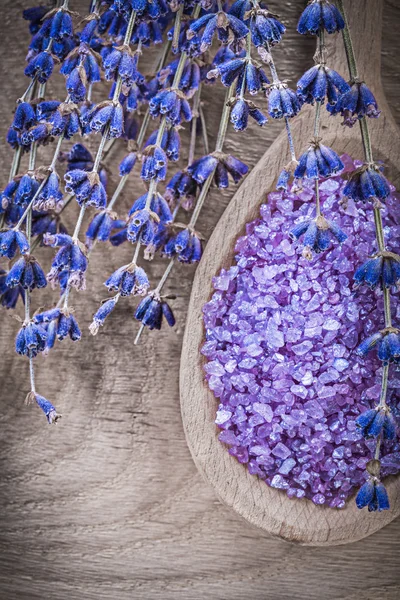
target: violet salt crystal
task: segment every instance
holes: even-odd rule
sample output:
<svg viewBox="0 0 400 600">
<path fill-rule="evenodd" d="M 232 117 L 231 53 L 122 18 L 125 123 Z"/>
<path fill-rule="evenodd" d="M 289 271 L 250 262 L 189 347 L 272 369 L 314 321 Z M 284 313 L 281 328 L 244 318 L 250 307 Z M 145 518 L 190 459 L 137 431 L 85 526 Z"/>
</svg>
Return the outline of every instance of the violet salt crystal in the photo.
<svg viewBox="0 0 400 600">
<path fill-rule="evenodd" d="M 366 206 L 342 202 L 345 180 L 339 176 L 325 181 L 319 186 L 325 217 L 338 224 L 349 237 L 342 246 L 333 245 L 326 253 L 308 261 L 301 256 L 302 246 L 289 242 L 289 232 L 295 224 L 314 215 L 313 183 L 304 182 L 304 189 L 298 194 L 272 192 L 260 210 L 260 218 L 246 226 L 246 235 L 238 239 L 236 246 L 236 264 L 213 279 L 214 294 L 203 310 L 207 338 L 201 352 L 206 356 L 205 372 L 209 386 L 220 403 L 216 416 L 216 425 L 222 430 L 218 439 L 229 447 L 230 454 L 269 485 L 285 491 L 289 497 L 311 499 L 315 504 L 343 508 L 348 497 L 365 481 L 365 466 L 374 449 L 374 443 L 364 439 L 356 427 L 355 418 L 365 409 L 374 407 L 379 396 L 382 366 L 374 355 L 363 360 L 354 351 L 364 337 L 383 327 L 382 297 L 378 297 L 378 309 L 373 290 L 354 290 L 353 273 L 376 245 L 373 220 Z M 400 199 L 393 191 L 383 211 L 388 249 L 400 253 Z M 384 442 L 382 450 L 382 475 L 394 474 L 400 471 L 400 443 Z M 394 372 L 389 384 L 388 400 L 395 418 L 400 414 L 399 376 Z M 355 167 L 350 157 L 344 156 L 346 171 Z M 400 319 L 400 305 L 395 294 L 393 307 Z"/>
</svg>

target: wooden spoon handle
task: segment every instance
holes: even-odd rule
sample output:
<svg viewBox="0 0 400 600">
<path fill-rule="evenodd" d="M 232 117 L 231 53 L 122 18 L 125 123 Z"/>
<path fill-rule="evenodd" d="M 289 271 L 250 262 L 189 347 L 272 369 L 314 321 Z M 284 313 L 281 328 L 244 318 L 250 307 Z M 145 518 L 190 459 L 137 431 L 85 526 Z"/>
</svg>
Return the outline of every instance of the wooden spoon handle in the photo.
<svg viewBox="0 0 400 600">
<path fill-rule="evenodd" d="M 382 94 L 381 89 L 381 45 L 383 10 L 384 0 L 343 0 L 352 36 L 355 54 L 357 60 L 360 79 L 365 81 L 378 95 Z M 328 65 L 344 76 L 348 71 L 342 36 L 338 35 L 328 37 Z"/>
</svg>

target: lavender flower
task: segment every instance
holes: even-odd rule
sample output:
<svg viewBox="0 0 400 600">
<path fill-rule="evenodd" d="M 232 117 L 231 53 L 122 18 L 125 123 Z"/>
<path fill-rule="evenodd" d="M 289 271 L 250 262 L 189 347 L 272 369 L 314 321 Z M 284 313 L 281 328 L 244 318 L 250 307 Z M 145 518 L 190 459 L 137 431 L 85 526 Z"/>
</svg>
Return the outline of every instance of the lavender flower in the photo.
<svg viewBox="0 0 400 600">
<path fill-rule="evenodd" d="M 46 331 L 41 326 L 36 324 L 32 320 L 23 324 L 17 335 L 15 343 L 16 353 L 30 357 L 34 357 L 45 349 Z"/>
<path fill-rule="evenodd" d="M 68 337 L 73 341 L 77 341 L 81 339 L 81 332 L 78 324 L 71 310 L 72 309 L 65 309 L 55 308 L 35 315 L 33 319 L 34 323 L 46 326 L 46 325 L 51 324 L 54 335 L 60 341 L 61 341 Z M 49 330 L 47 335 L 49 336 Z"/>
<path fill-rule="evenodd" d="M 297 29 L 300 34 L 310 34 L 317 35 L 320 29 L 325 29 L 330 34 L 340 31 L 345 28 L 345 23 L 341 14 L 335 5 L 327 0 L 311 0 L 306 8 L 303 12 L 300 18 Z"/>
<path fill-rule="evenodd" d="M 64 177 L 66 184 L 65 188 L 68 193 L 74 194 L 79 205 L 93 206 L 97 208 L 105 208 L 107 203 L 107 195 L 104 186 L 100 180 L 99 174 L 93 171 L 89 173 L 79 169 L 74 169 L 74 170 L 67 172 Z"/>
<path fill-rule="evenodd" d="M 86 234 L 86 244 L 89 249 L 92 248 L 95 240 L 105 242 L 109 240 L 112 230 L 115 229 L 117 218 L 117 214 L 109 209 L 105 209 L 94 216 L 88 227 Z"/>
<path fill-rule="evenodd" d="M 294 172 L 294 177 L 297 179 L 301 179 L 306 176 L 309 179 L 316 179 L 329 177 L 343 170 L 344 166 L 340 158 L 334 150 L 325 146 L 320 143 L 320 140 L 315 139 L 309 149 L 300 157 L 299 162 Z"/>
<path fill-rule="evenodd" d="M 194 38 L 204 29 L 200 39 L 200 52 L 205 52 L 211 46 L 215 33 L 217 33 L 219 40 L 224 43 L 228 42 L 230 33 L 236 42 L 242 39 L 247 35 L 249 30 L 245 24 L 233 15 L 222 11 L 217 13 L 206 14 L 191 23 L 187 32 L 188 41 Z"/>
<path fill-rule="evenodd" d="M 303 246 L 304 244 L 303 256 L 311 261 L 313 251 L 318 254 L 325 251 L 330 247 L 331 239 L 336 239 L 339 243 L 343 243 L 347 239 L 347 235 L 341 230 L 339 226 L 320 215 L 315 219 L 302 221 L 293 228 L 290 233 L 290 237 L 294 240 L 299 240 L 303 235 Z"/>
<path fill-rule="evenodd" d="M 232 102 L 232 108 L 230 116 L 231 123 L 236 131 L 242 131 L 246 129 L 248 125 L 248 120 L 249 116 L 255 120 L 258 125 L 262 126 L 266 124 L 268 120 L 254 103 L 243 98 L 238 97 Z"/>
<path fill-rule="evenodd" d="M 372 199 L 385 200 L 390 194 L 390 186 L 386 179 L 381 172 L 381 168 L 372 162 L 371 164 L 366 164 L 356 170 L 352 173 L 344 191 L 345 196 L 356 201 L 362 201 L 364 202 Z"/>
<path fill-rule="evenodd" d="M 151 330 L 156 329 L 160 330 L 161 329 L 163 317 L 167 320 L 168 325 L 172 327 L 175 323 L 175 318 L 172 311 L 167 302 L 161 300 L 160 298 L 153 295 L 149 295 L 141 301 L 136 310 L 134 318 L 141 322 L 143 326 L 147 327 Z"/>
<path fill-rule="evenodd" d="M 180 125 L 182 121 L 190 121 L 192 117 L 190 106 L 183 93 L 178 90 L 163 90 L 152 98 L 149 103 L 150 114 L 154 117 L 161 115 L 165 115 L 167 122 L 175 126 Z"/>
<path fill-rule="evenodd" d="M 20 286 L 24 289 L 31 291 L 36 288 L 44 288 L 47 284 L 47 279 L 40 265 L 34 257 L 30 255 L 25 255 L 16 261 L 10 269 L 6 277 L 5 282 L 6 286 L 10 288 Z"/>
<path fill-rule="evenodd" d="M 396 254 L 386 251 L 381 251 L 369 259 L 357 269 L 354 275 L 354 279 L 357 286 L 364 284 L 368 285 L 372 290 L 378 287 L 381 289 L 387 289 L 400 284 L 400 257 Z"/>
<path fill-rule="evenodd" d="M 368 511 L 371 512 L 387 510 L 390 508 L 388 496 L 384 485 L 377 478 L 371 477 L 360 489 L 356 498 L 356 504 L 359 509 L 361 509 L 368 506 Z"/>
<path fill-rule="evenodd" d="M 187 169 L 197 183 L 202 184 L 212 175 L 214 175 L 214 181 L 218 188 L 227 188 L 229 184 L 228 174 L 237 183 L 247 174 L 248 168 L 244 163 L 232 156 L 219 152 L 215 152 L 196 161 L 191 165 Z"/>
<path fill-rule="evenodd" d="M 280 83 L 273 83 L 270 87 L 267 93 L 268 101 L 268 111 L 270 116 L 275 119 L 288 118 L 292 118 L 297 115 L 301 108 L 301 104 L 296 95 L 286 84 Z"/>
<path fill-rule="evenodd" d="M 377 118 L 380 114 L 376 100 L 373 94 L 364 82 L 356 82 L 346 90 L 340 90 L 342 94 L 334 103 L 328 98 L 329 104 L 327 108 L 331 114 L 335 115 L 340 114 L 343 118 L 343 124 L 351 127 L 359 120 L 366 116 L 372 118 Z"/>
<path fill-rule="evenodd" d="M 37 405 L 41 408 L 45 415 L 47 419 L 49 424 L 56 423 L 62 417 L 57 412 L 54 406 L 45 398 L 37 393 L 33 393 L 34 400 L 36 401 Z"/>
<path fill-rule="evenodd" d="M 119 268 L 108 278 L 104 285 L 111 291 L 119 292 L 121 296 L 138 295 L 145 295 L 149 287 L 149 281 L 145 271 L 134 263 L 130 263 Z"/>
<path fill-rule="evenodd" d="M 92 335 L 96 335 L 98 333 L 99 327 L 104 325 L 105 320 L 111 313 L 114 309 L 119 299 L 119 295 L 114 297 L 107 300 L 103 303 L 95 314 L 92 322 L 89 328 Z"/>
<path fill-rule="evenodd" d="M 314 104 L 314 101 L 324 103 L 326 98 L 328 102 L 328 110 L 334 113 L 338 110 L 337 105 L 338 99 L 344 98 L 350 90 L 349 84 L 335 71 L 324 66 L 326 65 L 318 64 L 308 70 L 300 79 L 297 84 L 297 94 L 300 100 L 307 103 Z"/>
<path fill-rule="evenodd" d="M 24 234 L 18 230 L 9 230 L 0 232 L 0 256 L 5 256 L 10 259 L 14 257 L 16 252 L 18 248 L 22 255 L 29 253 L 29 244 Z"/>
<path fill-rule="evenodd" d="M 383 439 L 390 440 L 395 439 L 396 433 L 396 425 L 392 414 L 387 406 L 379 407 L 371 409 L 363 413 L 356 419 L 356 423 L 362 432 L 362 435 L 366 438 L 376 438 L 381 435 Z"/>
<path fill-rule="evenodd" d="M 369 336 L 361 343 L 357 349 L 357 355 L 365 357 L 373 348 L 377 348 L 377 357 L 386 365 L 393 362 L 399 362 L 400 356 L 400 330 L 392 327 L 387 327 L 383 330 L 375 333 Z"/>
</svg>

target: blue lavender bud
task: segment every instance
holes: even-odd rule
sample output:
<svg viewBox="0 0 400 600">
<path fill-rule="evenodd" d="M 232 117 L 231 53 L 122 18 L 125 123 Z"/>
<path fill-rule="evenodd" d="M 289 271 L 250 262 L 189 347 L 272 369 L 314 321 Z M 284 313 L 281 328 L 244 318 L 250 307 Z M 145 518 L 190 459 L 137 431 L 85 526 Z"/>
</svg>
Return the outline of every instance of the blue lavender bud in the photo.
<svg viewBox="0 0 400 600">
<path fill-rule="evenodd" d="M 6 139 L 7 143 L 11 146 L 12 149 L 17 150 L 18 148 L 21 144 L 20 137 L 16 131 L 11 127 L 10 127 L 7 132 Z"/>
<path fill-rule="evenodd" d="M 335 71 L 326 67 L 325 65 L 316 65 L 307 71 L 300 79 L 297 84 L 297 95 L 302 103 L 314 104 L 314 101 L 324 103 L 327 98 L 328 104 L 327 109 L 332 112 L 332 105 L 336 105 L 337 101 L 341 97 L 340 94 L 346 95 L 350 88 L 349 84 Z"/>
<path fill-rule="evenodd" d="M 76 143 L 71 149 L 67 155 L 67 165 L 68 171 L 78 169 L 87 171 L 91 171 L 94 163 L 92 155 L 81 143 Z"/>
<path fill-rule="evenodd" d="M 156 299 L 150 296 L 148 296 L 139 304 L 135 313 L 135 318 L 140 321 L 151 330 L 155 329 L 159 330 L 161 329 L 163 313 L 161 300 Z"/>
<path fill-rule="evenodd" d="M 387 492 L 383 484 L 375 477 L 371 477 L 368 481 L 363 484 L 358 493 L 356 499 L 356 504 L 359 509 L 361 509 L 367 506 L 370 512 L 389 510 L 390 507 Z"/>
<path fill-rule="evenodd" d="M 161 115 L 165 116 L 168 123 L 175 126 L 179 125 L 183 121 L 189 121 L 192 119 L 192 115 L 189 103 L 181 92 L 176 90 L 163 90 L 151 99 L 149 103 L 149 108 L 150 114 L 154 117 Z"/>
<path fill-rule="evenodd" d="M 214 175 L 215 184 L 220 188 L 225 188 L 229 186 L 228 173 L 232 177 L 235 183 L 238 183 L 243 176 L 247 173 L 248 167 L 243 163 L 231 155 L 227 155 L 219 152 L 214 153 L 201 158 L 188 167 L 188 171 L 196 181 L 197 183 L 202 184 L 209 176 Z"/>
<path fill-rule="evenodd" d="M 159 146 L 152 145 L 145 148 L 142 154 L 142 161 L 141 178 L 147 181 L 153 179 L 157 181 L 161 181 L 165 179 L 167 171 L 168 162 L 166 154 L 163 149 Z"/>
<path fill-rule="evenodd" d="M 322 215 L 314 219 L 306 220 L 299 223 L 293 228 L 289 234 L 292 240 L 299 240 L 303 235 L 303 247 L 304 245 L 303 256 L 311 261 L 312 256 L 312 252 L 319 253 L 323 252 L 328 249 L 331 243 L 331 239 L 335 238 L 339 243 L 343 243 L 347 239 L 347 235 L 340 229 L 338 225 L 326 219 Z"/>
<path fill-rule="evenodd" d="M 84 100 L 87 92 L 85 83 L 86 75 L 85 71 L 83 67 L 76 67 L 70 72 L 66 78 L 66 89 L 71 99 L 74 103 L 78 103 Z"/>
<path fill-rule="evenodd" d="M 37 120 L 49 122 L 54 115 L 55 111 L 60 107 L 61 103 L 60 101 L 49 100 L 43 101 L 37 104 L 36 108 L 36 112 Z"/>
<path fill-rule="evenodd" d="M 47 284 L 47 279 L 40 265 L 33 256 L 25 255 L 16 261 L 11 268 L 5 280 L 5 284 L 10 288 L 18 286 L 31 291 L 36 288 L 44 288 Z"/>
<path fill-rule="evenodd" d="M 162 311 L 165 318 L 165 319 L 170 327 L 174 326 L 176 321 L 172 310 L 166 301 L 162 301 Z"/>
<path fill-rule="evenodd" d="M 32 217 L 32 236 L 37 236 L 42 235 L 46 233 L 55 234 L 58 232 L 62 233 L 66 233 L 66 230 L 63 224 L 57 215 L 53 213 L 41 212 L 34 211 Z"/>
<path fill-rule="evenodd" d="M 345 23 L 341 14 L 335 5 L 327 0 L 312 0 L 303 12 L 298 23 L 297 30 L 300 34 L 310 34 L 317 35 L 320 29 L 325 29 L 330 34 L 340 31 L 345 28 Z"/>
<path fill-rule="evenodd" d="M 158 44 L 163 43 L 163 27 L 159 22 L 155 21 L 140 21 L 134 28 L 131 39 L 131 44 L 137 44 L 140 42 L 142 46 L 149 47 L 151 43 Z"/>
<path fill-rule="evenodd" d="M 166 133 L 165 153 L 168 158 L 173 161 L 178 161 L 180 155 L 181 141 L 180 136 L 177 129 L 171 126 Z"/>
<path fill-rule="evenodd" d="M 142 245 L 146 246 L 152 243 L 157 230 L 158 216 L 146 209 L 138 210 L 131 215 L 128 222 L 127 231 L 127 238 L 131 243 L 135 243 L 139 241 Z"/>
<path fill-rule="evenodd" d="M 116 247 L 122 244 L 127 241 L 127 227 L 120 229 L 121 230 L 114 234 L 110 237 L 110 241 L 112 245 L 112 246 Z"/>
<path fill-rule="evenodd" d="M 176 172 L 166 186 L 164 196 L 167 201 L 171 203 L 176 203 L 179 201 L 180 206 L 188 211 L 191 208 L 195 199 L 198 185 L 196 181 L 188 171 L 185 170 Z"/>
<path fill-rule="evenodd" d="M 165 224 L 171 222 L 173 218 L 171 211 L 167 202 L 161 194 L 157 193 L 152 196 L 150 203 L 150 210 L 158 216 L 160 221 Z M 147 193 L 137 199 L 134 203 L 132 207 L 129 212 L 129 218 L 135 213 L 142 210 L 146 207 L 148 195 Z"/>
<path fill-rule="evenodd" d="M 134 262 L 121 267 L 114 272 L 104 284 L 110 291 L 120 292 L 121 296 L 138 295 L 145 295 L 150 285 L 148 278 L 144 270 L 136 265 Z"/>
<path fill-rule="evenodd" d="M 119 295 L 116 295 L 103 303 L 93 317 L 93 321 L 89 327 L 89 329 L 92 335 L 96 335 L 98 333 L 99 327 L 104 325 L 105 320 L 110 314 L 114 309 L 119 299 Z"/>
<path fill-rule="evenodd" d="M 387 406 L 383 407 L 379 406 L 376 408 L 368 410 L 360 415 L 356 420 L 356 425 L 360 428 L 362 435 L 366 438 L 376 438 L 382 434 L 383 439 L 392 440 L 396 437 L 396 425 L 393 416 Z"/>
<path fill-rule="evenodd" d="M 45 6 L 37 6 L 25 9 L 24 8 L 22 15 L 25 20 L 29 21 L 29 29 L 31 34 L 33 35 L 41 28 L 43 18 L 46 14 L 48 12 L 49 8 Z"/>
<path fill-rule="evenodd" d="M 52 171 L 42 189 L 37 196 L 34 203 L 34 209 L 39 211 L 56 210 L 60 209 L 63 205 L 63 194 L 60 188 L 60 179 L 57 173 Z"/>
<path fill-rule="evenodd" d="M 24 255 L 29 253 L 29 244 L 24 234 L 18 230 L 10 230 L 6 231 L 0 232 L 0 256 L 4 256 L 11 259 L 15 256 L 17 249 L 19 249 L 20 253 Z"/>
<path fill-rule="evenodd" d="M 96 106 L 91 112 L 89 116 L 90 127 L 92 131 L 97 132 L 104 131 L 106 127 L 109 127 L 108 137 L 119 137 L 122 135 L 124 128 L 124 122 L 123 109 L 121 104 L 110 101 L 105 101 Z"/>
<path fill-rule="evenodd" d="M 93 12 L 89 17 L 82 31 L 80 32 L 79 37 L 81 43 L 90 44 L 97 28 L 99 21 L 99 17 Z"/>
<path fill-rule="evenodd" d="M 143 17 L 146 16 L 151 20 L 157 20 L 162 16 L 166 14 L 168 10 L 168 4 L 163 0 L 114 0 L 114 1 L 111 7 L 113 11 L 124 16 L 127 21 L 132 11 L 136 12 Z"/>
<path fill-rule="evenodd" d="M 60 419 L 62 415 L 58 414 L 55 408 L 52 403 L 42 396 L 36 393 L 33 393 L 34 399 L 39 407 L 41 408 L 45 415 L 49 424 L 56 423 Z"/>
<path fill-rule="evenodd" d="M 175 240 L 175 251 L 177 255 L 178 261 L 191 264 L 199 262 L 201 258 L 202 254 L 202 246 L 201 241 L 199 235 L 195 232 L 191 232 L 188 240 L 186 241 L 179 237 L 179 233 Z"/>
<path fill-rule="evenodd" d="M 40 325 L 36 324 L 32 321 L 23 324 L 16 337 L 15 348 L 17 353 L 23 355 L 30 357 L 35 357 L 40 352 L 44 351 L 45 348 L 46 332 Z"/>
<path fill-rule="evenodd" d="M 70 309 L 66 309 L 54 308 L 35 315 L 33 321 L 38 324 L 42 324 L 45 326 L 52 323 L 51 332 L 47 326 L 48 338 L 50 333 L 52 338 L 50 346 L 46 343 L 47 350 L 54 346 L 54 342 L 56 338 L 61 341 L 68 337 L 73 341 L 77 341 L 81 339 L 81 332 L 78 324 Z"/>
<path fill-rule="evenodd" d="M 112 231 L 115 227 L 115 223 L 117 219 L 117 214 L 109 210 L 104 210 L 94 216 L 88 227 L 86 234 L 86 244 L 89 249 L 92 247 L 95 240 L 105 242 L 109 240 Z"/>
<path fill-rule="evenodd" d="M 351 174 L 348 182 L 345 187 L 343 192 L 345 196 L 356 201 L 365 201 L 373 199 L 385 200 L 391 193 L 390 185 L 384 176 L 381 172 L 381 168 L 375 164 L 366 164 L 357 169 Z"/>
<path fill-rule="evenodd" d="M 18 104 L 15 112 L 13 121 L 11 126 L 18 132 L 22 132 L 29 129 L 36 124 L 36 112 L 34 107 L 28 102 L 22 102 Z"/>
<path fill-rule="evenodd" d="M 13 201 L 14 196 L 19 186 L 19 181 L 13 180 L 8 183 L 0 195 L 0 213 L 2 213 Z"/>
<path fill-rule="evenodd" d="M 70 14 L 66 11 L 61 9 L 53 15 L 51 24 L 50 35 L 54 40 L 59 42 L 63 40 L 64 37 L 71 37 L 73 34 L 73 29 L 72 20 Z"/>
<path fill-rule="evenodd" d="M 87 206 L 91 205 L 99 209 L 106 207 L 107 201 L 107 195 L 104 186 L 100 180 L 98 173 L 94 172 L 89 173 L 80 169 L 74 169 L 74 170 L 67 172 L 64 177 L 66 184 L 65 188 L 67 192 L 75 194 L 77 202 L 81 207 L 84 203 Z"/>
<path fill-rule="evenodd" d="M 246 25 L 236 17 L 230 14 L 221 11 L 217 13 L 206 14 L 191 23 L 187 32 L 187 37 L 189 41 L 196 36 L 202 30 L 204 30 L 200 38 L 200 52 L 204 53 L 211 45 L 216 32 L 219 40 L 224 44 L 228 43 L 229 35 L 237 42 L 245 37 L 249 31 Z"/>
<path fill-rule="evenodd" d="M 218 63 L 215 68 L 207 73 L 207 78 L 210 79 L 219 75 L 221 78 L 221 82 L 225 87 L 230 87 L 235 80 L 237 80 L 236 90 L 239 95 L 243 86 L 243 92 L 248 91 L 252 96 L 269 84 L 269 80 L 262 69 L 256 66 L 246 58 L 235 58 L 226 62 Z"/>
<path fill-rule="evenodd" d="M 370 89 L 362 82 L 356 82 L 346 90 L 339 90 L 343 93 L 332 106 L 328 104 L 327 108 L 331 114 L 336 115 L 340 113 L 344 120 L 342 124 L 351 127 L 360 119 L 364 117 L 378 118 L 380 114 L 376 100 Z"/>
<path fill-rule="evenodd" d="M 66 103 L 61 103 L 55 112 L 49 117 L 49 123 L 53 126 L 49 133 L 53 136 L 59 136 L 63 135 L 65 139 L 70 139 L 79 132 L 80 126 L 79 114 L 77 105 L 70 102 Z"/>
<path fill-rule="evenodd" d="M 119 166 L 119 173 L 121 177 L 130 174 L 133 168 L 136 163 L 137 157 L 137 153 L 135 152 L 131 152 L 123 158 Z"/>
<path fill-rule="evenodd" d="M 186 98 L 191 98 L 195 93 L 199 87 L 201 79 L 201 71 L 200 66 L 196 63 L 188 60 L 185 65 L 179 84 L 179 89 L 182 91 Z"/>
<path fill-rule="evenodd" d="M 52 127 L 48 124 L 40 123 L 21 135 L 21 143 L 25 146 L 29 146 L 35 142 L 39 142 L 45 145 L 51 135 L 51 131 Z"/>
<path fill-rule="evenodd" d="M 43 51 L 31 60 L 27 66 L 24 71 L 25 75 L 32 78 L 36 78 L 42 84 L 46 83 L 50 77 L 53 71 L 54 65 L 54 60 L 51 54 L 47 51 Z"/>
<path fill-rule="evenodd" d="M 246 129 L 248 124 L 248 117 L 251 116 L 255 120 L 258 125 L 262 126 L 267 123 L 268 120 L 254 103 L 239 97 L 235 99 L 230 116 L 231 123 L 236 131 L 242 131 Z"/>
<path fill-rule="evenodd" d="M 344 166 L 341 160 L 334 150 L 321 144 L 319 140 L 315 140 L 307 151 L 300 157 L 299 162 L 294 172 L 294 177 L 298 179 L 306 178 L 311 179 L 327 178 L 343 170 Z"/>
<path fill-rule="evenodd" d="M 277 190 L 282 190 L 287 191 L 289 182 L 291 177 L 291 172 L 288 168 L 284 168 L 280 173 L 278 179 L 276 187 Z"/>
<path fill-rule="evenodd" d="M 120 76 L 125 86 L 129 87 L 136 81 L 139 75 L 137 69 L 137 55 L 132 52 L 129 46 L 124 46 L 124 45 L 113 49 L 104 60 L 103 64 L 105 72 L 105 76 L 107 80 L 117 80 Z"/>
<path fill-rule="evenodd" d="M 257 47 L 264 47 L 268 45 L 272 46 L 277 44 L 281 41 L 282 37 L 286 30 L 285 26 L 271 13 L 264 8 L 252 8 L 249 14 L 250 18 L 250 31 L 253 44 Z"/>
<path fill-rule="evenodd" d="M 354 277 L 355 282 L 357 286 L 364 284 L 368 285 L 372 290 L 379 286 L 382 289 L 387 289 L 396 286 L 400 283 L 400 256 L 387 251 L 381 252 L 368 260 L 356 270 Z"/>
<path fill-rule="evenodd" d="M 7 272 L 0 268 L 0 300 L 2 306 L 8 309 L 14 309 L 16 306 L 19 298 L 21 298 L 24 303 L 25 297 L 25 293 L 22 287 L 18 286 L 11 288 L 6 284 Z"/>
<path fill-rule="evenodd" d="M 68 284 L 78 290 L 85 290 L 85 271 L 87 270 L 88 262 L 86 255 L 86 248 L 78 241 L 74 241 L 69 235 L 63 234 L 58 234 L 52 235 L 46 234 L 43 239 L 44 244 L 53 247 L 61 247 L 55 256 L 52 263 L 52 267 L 48 275 L 48 281 L 60 284 L 60 277 L 63 273 L 67 278 Z"/>
<path fill-rule="evenodd" d="M 382 361 L 384 365 L 394 362 L 399 362 L 400 354 L 400 331 L 395 328 L 387 328 L 383 330 L 375 333 L 363 340 L 357 349 L 357 354 L 362 357 L 365 357 L 371 349 L 376 348 L 378 357 Z"/>
<path fill-rule="evenodd" d="M 285 84 L 281 83 L 277 84 L 274 84 L 270 87 L 268 95 L 268 111 L 270 116 L 275 119 L 287 118 L 291 118 L 297 115 L 301 108 L 301 105 L 295 93 Z"/>
</svg>

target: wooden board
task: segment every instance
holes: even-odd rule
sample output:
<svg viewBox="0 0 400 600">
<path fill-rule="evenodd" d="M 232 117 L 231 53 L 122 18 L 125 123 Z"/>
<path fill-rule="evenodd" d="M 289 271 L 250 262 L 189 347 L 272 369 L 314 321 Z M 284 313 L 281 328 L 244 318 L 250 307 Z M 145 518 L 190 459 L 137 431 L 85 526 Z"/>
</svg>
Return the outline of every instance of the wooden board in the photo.
<svg viewBox="0 0 400 600">
<path fill-rule="evenodd" d="M 159 600 L 293 600 L 397 600 L 400 593 L 398 555 L 400 548 L 400 519 L 362 542 L 339 548 L 300 548 L 264 534 L 217 501 L 214 490 L 199 477 L 186 445 L 179 410 L 178 375 L 181 345 L 193 270 L 180 267 L 175 271 L 167 290 L 180 292 L 175 304 L 178 320 L 177 329 L 146 337 L 146 344 L 134 350 L 131 343 L 136 330 L 132 320 L 132 303 L 124 304 L 94 341 L 85 331 L 100 299 L 106 295 L 100 283 L 111 270 L 129 261 L 130 249 L 121 247 L 118 251 L 102 248 L 91 257 L 89 290 L 73 300 L 85 336 L 81 344 L 62 343 L 50 359 L 41 361 L 37 388 L 55 402 L 64 416 L 58 427 L 47 427 L 40 413 L 22 405 L 29 384 L 25 361 L 12 352 L 11 343 L 19 325 L 7 314 L 1 313 L 0 510 L 0 597 L 5 600 Z M 20 17 L 21 9 L 37 4 L 36 0 L 3 0 L 0 27 L 1 63 L 1 137 L 5 134 L 15 99 L 24 91 L 22 68 L 27 43 L 26 24 Z M 295 79 L 309 66 L 314 45 L 293 32 L 300 2 L 269 2 L 272 11 L 282 12 L 291 28 L 282 46 L 275 51 L 283 76 Z M 400 83 L 398 73 L 400 6 L 392 0 L 385 3 L 385 30 L 383 58 L 384 86 L 393 112 L 400 123 Z M 265 130 L 253 127 L 248 135 L 229 134 L 228 149 L 253 166 L 280 131 L 282 124 L 270 122 Z M 199 226 L 208 237 L 234 191 L 226 193 L 212 191 Z M 220 87 L 207 90 L 209 130 L 213 144 L 224 91 Z M 143 188 L 134 177 L 120 202 L 125 212 Z M 1 145 L 0 180 L 6 179 L 10 162 L 9 151 Z M 149 266 L 154 281 L 162 274 L 164 262 L 159 261 Z M 34 304 L 50 302 L 52 291 L 46 291 Z M 51 88 L 56 99 L 62 90 L 54 83 Z M 82 0 L 72 0 L 71 7 L 78 10 Z M 48 267 L 47 250 L 39 255 Z M 118 180 L 115 172 L 111 178 L 111 190 Z M 78 214 L 73 206 L 70 224 Z M 115 160 L 122 157 L 122 150 L 117 149 Z"/>
<path fill-rule="evenodd" d="M 195 277 L 183 346 L 181 369 L 181 398 L 182 414 L 188 443 L 197 466 L 204 476 L 213 486 L 221 499 L 253 524 L 270 533 L 301 544 L 329 545 L 353 542 L 373 533 L 394 519 L 400 513 L 400 476 L 387 480 L 392 510 L 372 515 L 358 509 L 353 501 L 349 501 L 343 511 L 315 505 L 308 499 L 289 499 L 285 492 L 268 487 L 261 479 L 249 474 L 247 467 L 228 454 L 226 447 L 218 441 L 217 429 L 214 423 L 217 401 L 204 381 L 204 357 L 198 352 L 204 340 L 204 329 L 200 312 L 212 293 L 211 279 L 219 270 L 232 264 L 236 239 L 245 232 L 245 225 L 258 215 L 260 205 L 266 198 L 268 192 L 274 190 L 277 176 L 289 159 L 286 133 L 284 131 L 267 151 L 241 186 L 215 228 Z M 380 89 L 382 2 L 367 0 L 362 2 L 347 2 L 349 20 L 356 43 L 355 52 L 359 60 L 359 74 L 378 92 L 377 99 L 383 113 L 381 118 L 370 124 L 375 156 L 384 161 L 389 168 L 388 173 L 395 185 L 400 182 L 400 150 L 399 133 Z M 360 129 L 343 127 L 340 119 L 331 118 L 324 110 L 322 133 L 324 143 L 341 154 L 345 152 L 354 157 L 363 157 Z M 312 135 L 315 109 L 308 105 L 292 123 L 293 136 L 299 151 L 305 150 Z M 347 67 L 341 36 L 328 39 L 328 66 L 345 75 Z"/>
</svg>

